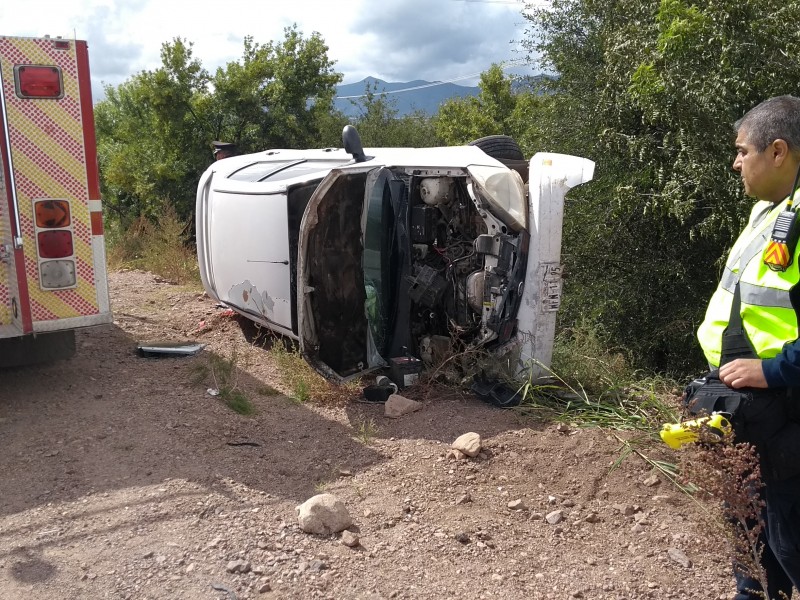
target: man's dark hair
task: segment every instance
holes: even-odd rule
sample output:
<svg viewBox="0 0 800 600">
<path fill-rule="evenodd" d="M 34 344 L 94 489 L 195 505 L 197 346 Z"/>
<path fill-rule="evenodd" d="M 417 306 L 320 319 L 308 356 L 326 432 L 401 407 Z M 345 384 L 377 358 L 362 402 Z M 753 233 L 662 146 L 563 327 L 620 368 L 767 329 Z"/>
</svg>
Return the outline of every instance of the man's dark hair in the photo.
<svg viewBox="0 0 800 600">
<path fill-rule="evenodd" d="M 782 139 L 787 142 L 789 149 L 793 152 L 800 152 L 800 98 L 789 95 L 784 95 L 771 98 L 764 101 L 749 111 L 740 119 L 735 122 L 734 127 L 737 133 L 742 127 L 746 130 L 748 142 L 752 144 L 758 152 L 763 152 L 775 139 Z"/>
</svg>

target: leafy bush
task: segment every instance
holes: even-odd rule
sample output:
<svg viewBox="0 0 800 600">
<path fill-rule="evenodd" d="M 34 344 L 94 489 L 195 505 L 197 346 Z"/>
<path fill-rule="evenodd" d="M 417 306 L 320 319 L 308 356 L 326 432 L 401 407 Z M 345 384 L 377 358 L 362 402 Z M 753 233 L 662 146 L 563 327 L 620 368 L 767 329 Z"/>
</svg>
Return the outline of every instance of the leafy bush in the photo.
<svg viewBox="0 0 800 600">
<path fill-rule="evenodd" d="M 745 221 L 753 201 L 744 197 L 738 177 L 730 169 L 733 158 L 733 122 L 763 99 L 793 91 L 800 76 L 800 31 L 784 24 L 800 21 L 800 2 L 777 0 L 743 3 L 730 0 L 699 4 L 684 0 L 553 0 L 525 14 L 532 26 L 525 43 L 534 61 L 558 77 L 541 81 L 548 94 L 537 119 L 533 119 L 525 139 L 541 141 L 544 150 L 587 156 L 597 162 L 594 181 L 573 191 L 565 208 L 564 262 L 571 274 L 565 286 L 561 323 L 571 327 L 585 316 L 602 325 L 616 346 L 626 347 L 634 364 L 665 372 L 690 372 L 703 368 L 694 333 L 720 273 L 720 259 Z"/>
</svg>

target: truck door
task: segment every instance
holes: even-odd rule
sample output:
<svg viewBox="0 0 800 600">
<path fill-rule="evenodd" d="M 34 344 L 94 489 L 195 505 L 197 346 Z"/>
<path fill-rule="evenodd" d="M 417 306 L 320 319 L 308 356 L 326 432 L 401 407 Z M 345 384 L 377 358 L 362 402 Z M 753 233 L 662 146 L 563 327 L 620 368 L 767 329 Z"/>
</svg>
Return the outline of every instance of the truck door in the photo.
<svg viewBox="0 0 800 600">
<path fill-rule="evenodd" d="M 13 207 L 9 187 L 6 183 L 8 175 L 4 151 L 0 151 L 0 338 L 20 335 L 23 331 L 22 316 L 19 304 L 19 287 L 17 283 L 16 267 L 14 257 L 14 249 L 12 224 L 13 216 Z M 4 135 L 0 133 L 0 140 L 4 139 Z"/>
</svg>

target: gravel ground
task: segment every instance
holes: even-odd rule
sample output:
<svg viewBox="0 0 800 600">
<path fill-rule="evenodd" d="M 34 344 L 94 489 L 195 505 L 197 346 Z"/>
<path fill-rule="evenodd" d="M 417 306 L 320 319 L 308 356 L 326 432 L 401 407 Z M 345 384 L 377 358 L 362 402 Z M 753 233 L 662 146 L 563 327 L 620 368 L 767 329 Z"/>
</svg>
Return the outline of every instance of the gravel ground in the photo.
<svg viewBox="0 0 800 600">
<path fill-rule="evenodd" d="M 658 480 L 644 462 L 632 457 L 613 470 L 621 445 L 611 432 L 577 429 L 521 419 L 516 413 L 493 408 L 468 395 L 433 389 L 407 391 L 409 396 L 423 403 L 423 409 L 398 419 L 385 419 L 382 406 L 352 401 L 331 406 L 295 402 L 283 395 L 268 395 L 270 387 L 283 390 L 278 370 L 269 352 L 247 342 L 246 328 L 197 290 L 171 285 L 145 273 L 130 271 L 110 275 L 115 324 L 80 332 L 76 357 L 56 364 L 0 372 L 0 592 L 0 599 L 69 599 L 98 598 L 146 599 L 399 598 L 610 599 L 729 599 L 734 583 L 723 546 L 704 523 L 700 506 L 667 483 Z M 340 534 L 316 536 L 300 531 L 295 506 L 324 491 L 342 499 L 353 520 L 348 547 Z M 212 354 L 227 356 L 237 349 L 237 384 L 255 403 L 256 414 L 241 416 L 207 393 L 209 382 L 196 377 Z M 192 358 L 149 359 L 136 356 L 136 342 L 155 339 L 198 340 L 206 349 Z M 466 431 L 480 434 L 484 450 L 475 458 L 454 461 L 447 456 L 451 443 Z"/>
</svg>

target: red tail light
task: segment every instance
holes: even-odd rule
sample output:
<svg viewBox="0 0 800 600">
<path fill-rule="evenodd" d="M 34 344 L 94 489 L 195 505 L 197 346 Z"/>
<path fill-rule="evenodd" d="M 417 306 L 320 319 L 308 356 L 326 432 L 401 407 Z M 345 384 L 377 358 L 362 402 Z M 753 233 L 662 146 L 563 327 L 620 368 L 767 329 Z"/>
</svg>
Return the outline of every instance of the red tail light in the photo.
<svg viewBox="0 0 800 600">
<path fill-rule="evenodd" d="M 21 65 L 14 67 L 15 73 L 16 94 L 21 98 L 63 98 L 63 90 L 61 72 L 59 68 L 52 66 Z"/>
<path fill-rule="evenodd" d="M 62 258 L 72 256 L 73 252 L 73 241 L 71 231 L 56 230 L 54 231 L 47 231 L 39 232 L 37 237 L 39 254 L 40 258 Z"/>
</svg>

